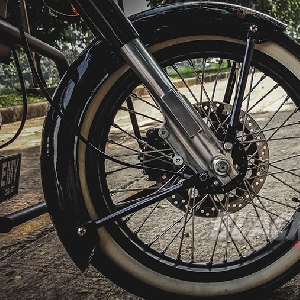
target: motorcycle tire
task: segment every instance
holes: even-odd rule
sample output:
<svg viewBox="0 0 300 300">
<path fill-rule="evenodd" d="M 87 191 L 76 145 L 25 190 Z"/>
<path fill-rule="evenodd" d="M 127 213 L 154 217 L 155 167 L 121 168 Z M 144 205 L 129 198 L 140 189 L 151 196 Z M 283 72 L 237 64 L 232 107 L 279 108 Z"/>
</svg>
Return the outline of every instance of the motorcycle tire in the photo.
<svg viewBox="0 0 300 300">
<path fill-rule="evenodd" d="M 242 178 L 222 188 L 217 185 L 205 193 L 197 186 L 184 190 L 129 215 L 107 223 L 97 230 L 97 243 L 91 263 L 106 276 L 124 288 L 145 298 L 163 297 L 182 298 L 223 298 L 267 291 L 278 287 L 297 273 L 300 267 L 299 212 L 300 154 L 299 144 L 300 62 L 296 54 L 299 47 L 282 32 L 270 39 L 256 44 L 238 126 L 237 138 L 230 148 L 235 165 Z M 42 166 L 44 177 L 55 178 L 56 186 L 43 179 L 46 198 L 50 213 L 63 241 L 67 215 L 60 212 L 70 206 L 74 212 L 72 224 L 79 224 L 87 219 L 96 220 L 144 197 L 181 181 L 183 176 L 194 174 L 190 166 L 183 171 L 173 162 L 174 152 L 160 136 L 159 130 L 164 123 L 164 116 L 147 90 L 124 62 L 116 55 L 116 63 L 106 67 L 109 71 L 103 80 L 97 75 L 97 46 L 106 42 L 99 39 L 71 67 L 54 96 L 55 105 L 93 147 L 76 137 L 54 109 L 50 109 L 45 125 Z M 148 32 L 142 30 L 143 22 L 136 21 L 137 29 L 141 28 L 141 38 L 178 89 L 188 98 L 220 141 L 224 139 L 241 66 L 245 52 L 245 38 L 220 19 L 217 23 L 218 30 L 213 30 L 213 23 L 203 26 L 205 21 L 195 18 L 197 4 L 193 3 L 184 12 L 176 5 L 166 11 L 163 7 L 134 17 L 139 20 L 151 15 L 147 24 Z M 162 19 L 169 16 L 168 31 L 161 25 Z M 53 204 L 55 198 L 65 199 Z M 81 62 L 89 56 L 87 65 Z M 49 169 L 49 159 L 53 165 Z"/>
</svg>

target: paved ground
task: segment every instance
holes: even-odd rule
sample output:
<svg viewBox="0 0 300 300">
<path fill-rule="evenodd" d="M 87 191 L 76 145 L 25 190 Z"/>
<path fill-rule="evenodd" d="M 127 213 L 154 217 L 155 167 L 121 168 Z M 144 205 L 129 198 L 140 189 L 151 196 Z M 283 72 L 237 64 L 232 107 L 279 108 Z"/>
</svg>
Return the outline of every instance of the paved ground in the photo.
<svg viewBox="0 0 300 300">
<path fill-rule="evenodd" d="M 91 267 L 83 275 L 73 264 L 58 239 L 47 214 L 16 228 L 10 234 L 0 234 L 0 299 L 140 299 L 116 286 Z M 0 203 L 0 215 L 6 214 L 43 200 L 40 178 L 39 163 L 39 145 L 43 119 L 39 118 L 30 120 L 19 139 L 0 154 L 15 153 L 22 151 L 23 155 L 22 162 L 20 188 L 19 195 L 8 201 Z M 277 299 L 300 299 L 300 276 L 297 276 L 281 288 L 262 299 L 266 300 Z M 0 141 L 8 138 L 17 127 L 18 123 L 4 125 L 0 131 L 1 137 Z"/>
<path fill-rule="evenodd" d="M 8 234 L 0 234 L 0 299 L 139 299 L 116 286 L 101 275 L 98 271 L 91 267 L 83 274 L 75 266 L 68 256 L 56 235 L 49 216 L 45 214 L 14 229 Z M 43 197 L 40 177 L 39 162 L 39 149 L 43 118 L 29 120 L 19 139 L 0 153 L 3 155 L 22 152 L 22 161 L 19 194 L 13 198 L 0 204 L 0 215 L 11 213 L 18 209 L 43 201 Z M 12 135 L 20 123 L 14 123 L 9 125 L 3 125 L 0 132 L 1 136 L 0 141 L 1 143 Z"/>
</svg>

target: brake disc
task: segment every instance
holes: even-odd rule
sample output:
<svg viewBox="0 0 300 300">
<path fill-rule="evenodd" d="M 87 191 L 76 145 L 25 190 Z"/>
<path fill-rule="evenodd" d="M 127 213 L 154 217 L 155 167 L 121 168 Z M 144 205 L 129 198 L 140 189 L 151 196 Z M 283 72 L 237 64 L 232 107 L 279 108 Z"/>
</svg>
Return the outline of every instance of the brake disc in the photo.
<svg viewBox="0 0 300 300">
<path fill-rule="evenodd" d="M 230 183 L 223 187 L 217 187 L 209 194 L 203 194 L 195 188 L 174 195 L 167 199 L 177 208 L 185 211 L 193 206 L 195 216 L 210 217 L 215 217 L 220 213 L 225 211 L 233 213 L 241 209 L 251 202 L 261 189 L 265 182 L 268 170 L 269 151 L 267 142 L 262 130 L 252 116 L 241 111 L 239 122 L 237 128 L 237 138 L 233 144 L 232 155 L 235 166 L 239 173 L 238 179 L 233 179 Z M 201 116 L 207 123 L 220 141 L 223 142 L 226 132 L 226 125 L 232 109 L 232 105 L 220 102 L 205 102 L 197 109 Z"/>
</svg>

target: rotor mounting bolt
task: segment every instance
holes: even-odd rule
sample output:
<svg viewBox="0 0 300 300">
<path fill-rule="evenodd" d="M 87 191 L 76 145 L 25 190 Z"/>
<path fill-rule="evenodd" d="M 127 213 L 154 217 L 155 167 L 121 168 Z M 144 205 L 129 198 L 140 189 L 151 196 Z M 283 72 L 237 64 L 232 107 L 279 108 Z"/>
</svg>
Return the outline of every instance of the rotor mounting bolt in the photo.
<svg viewBox="0 0 300 300">
<path fill-rule="evenodd" d="M 202 181 L 206 181 L 208 178 L 209 177 L 207 172 L 201 172 L 199 175 L 200 180 Z"/>
<path fill-rule="evenodd" d="M 81 237 L 83 237 L 87 232 L 86 228 L 82 227 L 79 227 L 77 230 L 77 234 Z"/>
<path fill-rule="evenodd" d="M 225 142 L 223 146 L 223 147 L 225 151 L 231 151 L 233 148 L 233 144 L 229 142 Z"/>
</svg>

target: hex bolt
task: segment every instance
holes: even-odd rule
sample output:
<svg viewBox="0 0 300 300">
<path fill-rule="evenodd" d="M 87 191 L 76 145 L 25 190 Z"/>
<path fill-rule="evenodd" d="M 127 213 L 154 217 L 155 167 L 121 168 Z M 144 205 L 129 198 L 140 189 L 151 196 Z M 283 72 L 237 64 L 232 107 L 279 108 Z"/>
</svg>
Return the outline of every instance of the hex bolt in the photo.
<svg viewBox="0 0 300 300">
<path fill-rule="evenodd" d="M 221 157 L 216 157 L 213 161 L 213 168 L 216 174 L 220 175 L 221 176 L 226 176 L 228 172 L 230 167 L 228 162 L 225 158 Z"/>
<path fill-rule="evenodd" d="M 178 166 L 182 165 L 184 161 L 182 157 L 178 155 L 175 155 L 173 158 L 173 163 Z"/>
<path fill-rule="evenodd" d="M 83 227 L 79 227 L 77 230 L 77 234 L 81 237 L 83 237 L 87 232 L 87 230 Z"/>
<path fill-rule="evenodd" d="M 158 134 L 161 138 L 166 139 L 169 135 L 169 130 L 167 128 L 163 127 L 161 127 L 158 132 Z"/>
<path fill-rule="evenodd" d="M 225 142 L 223 146 L 224 150 L 229 151 L 231 151 L 233 148 L 233 144 L 229 142 Z"/>
<path fill-rule="evenodd" d="M 256 33 L 258 30 L 258 26 L 254 24 L 253 23 L 250 27 L 250 31 L 253 33 Z"/>
</svg>

